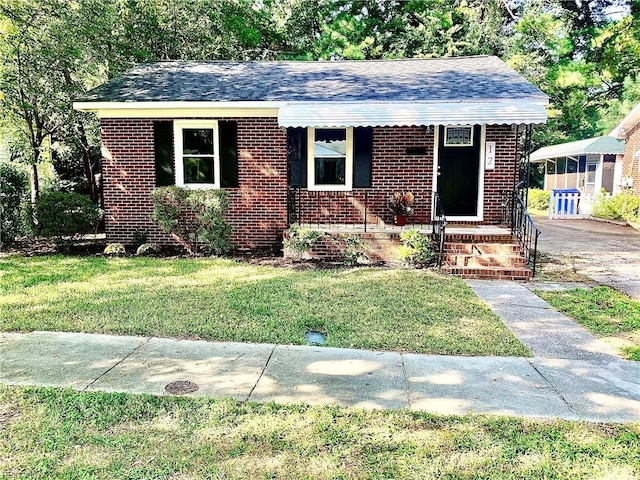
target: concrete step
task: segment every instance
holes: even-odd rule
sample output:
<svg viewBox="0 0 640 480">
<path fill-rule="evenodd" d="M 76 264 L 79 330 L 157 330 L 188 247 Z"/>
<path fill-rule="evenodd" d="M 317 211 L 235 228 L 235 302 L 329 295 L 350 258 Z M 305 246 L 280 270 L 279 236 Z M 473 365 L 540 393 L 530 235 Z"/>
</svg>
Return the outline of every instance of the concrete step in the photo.
<svg viewBox="0 0 640 480">
<path fill-rule="evenodd" d="M 469 267 L 461 266 L 443 265 L 441 271 L 447 273 L 464 278 L 471 279 L 502 280 L 529 280 L 532 276 L 532 271 L 527 268 L 507 267 Z"/>
</svg>

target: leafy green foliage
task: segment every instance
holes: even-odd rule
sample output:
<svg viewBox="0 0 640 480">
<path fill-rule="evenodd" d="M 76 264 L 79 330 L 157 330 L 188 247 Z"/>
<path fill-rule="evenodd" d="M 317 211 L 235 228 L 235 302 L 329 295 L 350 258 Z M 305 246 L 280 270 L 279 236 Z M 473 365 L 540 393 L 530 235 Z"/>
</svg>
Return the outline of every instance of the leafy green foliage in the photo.
<svg viewBox="0 0 640 480">
<path fill-rule="evenodd" d="M 173 235 L 176 240 L 190 253 L 197 253 L 199 242 L 203 242 L 213 252 L 218 255 L 226 254 L 233 248 L 230 239 L 231 228 L 224 218 L 229 205 L 227 193 L 223 190 L 192 190 L 182 187 L 173 186 L 157 188 L 152 191 L 151 198 L 154 210 L 152 216 L 162 230 Z"/>
<path fill-rule="evenodd" d="M 548 191 L 537 189 L 528 189 L 528 207 L 537 210 L 548 210 L 550 202 L 550 192 Z"/>
<path fill-rule="evenodd" d="M 302 252 L 315 246 L 323 236 L 322 232 L 308 228 L 294 225 L 289 228 L 285 236 L 283 244 L 285 248 L 298 252 Z"/>
<path fill-rule="evenodd" d="M 21 211 L 22 211 L 21 205 L 25 197 L 27 183 L 25 174 L 16 166 L 10 163 L 0 162 L 0 247 L 14 242 L 19 235 L 23 232 L 23 227 Z"/>
<path fill-rule="evenodd" d="M 367 245 L 360 236 L 352 235 L 344 238 L 344 254 L 345 258 L 344 261 L 345 265 L 350 266 L 371 263 L 366 253 L 367 249 Z"/>
<path fill-rule="evenodd" d="M 80 194 L 51 191 L 43 193 L 35 204 L 35 216 L 37 220 L 37 233 L 48 238 L 52 238 L 61 246 L 65 246 L 67 242 L 83 234 L 94 232 L 101 215 L 100 209 L 87 197 Z"/>
<path fill-rule="evenodd" d="M 594 217 L 614 220 L 624 220 L 634 222 L 640 222 L 640 198 L 630 193 L 623 193 L 607 198 L 603 195 L 598 196 L 594 204 L 592 214 Z"/>
<path fill-rule="evenodd" d="M 414 266 L 427 266 L 435 260 L 436 255 L 433 249 L 431 239 L 428 235 L 420 233 L 417 229 L 412 229 L 401 233 L 400 236 L 402 243 L 399 250 L 400 258 L 402 261 Z"/>
</svg>

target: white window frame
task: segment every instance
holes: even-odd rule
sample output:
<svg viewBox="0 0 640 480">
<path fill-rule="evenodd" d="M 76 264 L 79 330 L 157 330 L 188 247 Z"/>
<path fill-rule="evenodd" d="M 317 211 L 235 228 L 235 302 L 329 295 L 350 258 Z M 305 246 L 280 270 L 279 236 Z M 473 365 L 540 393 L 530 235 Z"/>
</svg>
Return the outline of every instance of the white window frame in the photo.
<svg viewBox="0 0 640 480">
<path fill-rule="evenodd" d="M 337 128 L 317 128 L 323 130 L 346 130 L 345 177 L 345 185 L 337 184 L 333 185 L 327 184 L 316 185 L 315 180 L 315 127 L 309 127 L 307 130 L 308 139 L 307 140 L 308 147 L 307 170 L 307 189 L 311 191 L 348 191 L 352 190 L 353 182 L 353 127 Z"/>
<path fill-rule="evenodd" d="M 196 190 L 201 189 L 220 189 L 220 175 L 219 138 L 218 121 L 214 120 L 174 120 L 174 149 L 175 179 L 176 185 Z M 183 129 L 213 129 L 213 142 L 214 150 L 213 154 L 214 168 L 214 183 L 185 183 L 184 179 L 183 146 Z"/>
<path fill-rule="evenodd" d="M 474 138 L 474 130 L 473 125 L 451 125 L 445 126 L 444 133 L 444 146 L 449 147 L 473 147 Z M 449 129 L 453 129 L 455 128 L 457 129 L 462 128 L 466 128 L 470 129 L 470 143 L 466 144 L 451 144 L 447 142 L 447 137 L 448 139 L 447 133 Z"/>
</svg>

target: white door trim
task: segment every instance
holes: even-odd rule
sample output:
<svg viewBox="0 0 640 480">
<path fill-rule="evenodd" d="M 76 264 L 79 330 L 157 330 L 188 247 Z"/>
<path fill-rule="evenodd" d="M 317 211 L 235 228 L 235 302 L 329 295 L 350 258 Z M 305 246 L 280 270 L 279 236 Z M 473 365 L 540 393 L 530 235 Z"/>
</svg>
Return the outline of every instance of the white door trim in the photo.
<svg viewBox="0 0 640 480">
<path fill-rule="evenodd" d="M 447 216 L 447 221 L 483 221 L 484 191 L 484 182 L 485 164 L 484 160 L 485 154 L 486 132 L 486 124 L 481 124 L 480 146 L 478 162 L 479 162 L 478 177 L 478 194 L 477 215 L 473 216 Z M 439 132 L 440 124 L 434 127 L 434 154 L 433 177 L 433 183 L 432 190 L 436 194 L 439 174 L 438 168 L 439 158 Z M 432 205 L 431 214 L 433 220 L 435 213 L 435 205 Z M 474 129 L 477 125 L 473 125 Z"/>
</svg>

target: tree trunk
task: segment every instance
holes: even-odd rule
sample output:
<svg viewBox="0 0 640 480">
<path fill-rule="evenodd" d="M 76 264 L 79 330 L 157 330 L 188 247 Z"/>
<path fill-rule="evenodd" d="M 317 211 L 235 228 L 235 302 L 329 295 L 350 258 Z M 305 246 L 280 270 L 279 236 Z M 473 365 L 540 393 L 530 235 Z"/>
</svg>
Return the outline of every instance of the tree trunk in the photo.
<svg viewBox="0 0 640 480">
<path fill-rule="evenodd" d="M 38 167 L 37 163 L 33 163 L 30 173 L 30 184 L 31 202 L 34 207 L 39 197 L 39 180 Z"/>
<path fill-rule="evenodd" d="M 90 199 L 96 204 L 98 204 L 98 190 L 96 185 L 95 176 L 88 143 L 84 126 L 80 121 L 77 128 L 83 153 L 83 170 L 88 184 Z"/>
</svg>

